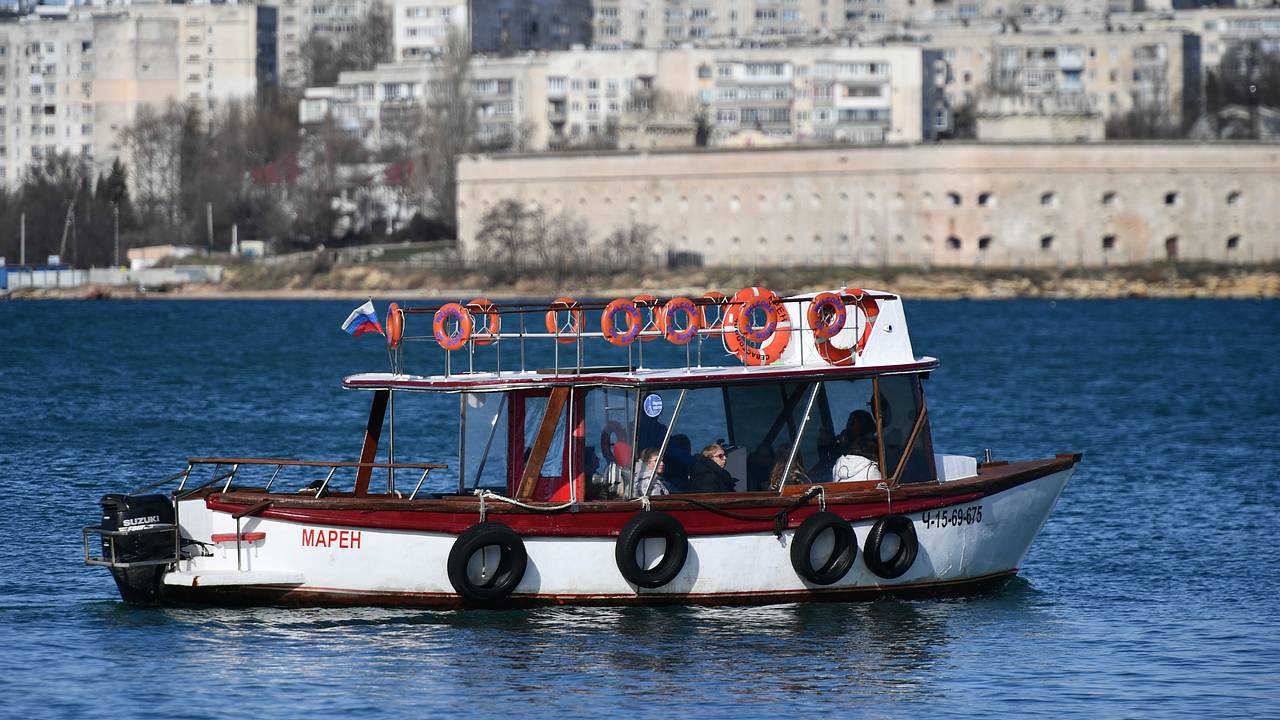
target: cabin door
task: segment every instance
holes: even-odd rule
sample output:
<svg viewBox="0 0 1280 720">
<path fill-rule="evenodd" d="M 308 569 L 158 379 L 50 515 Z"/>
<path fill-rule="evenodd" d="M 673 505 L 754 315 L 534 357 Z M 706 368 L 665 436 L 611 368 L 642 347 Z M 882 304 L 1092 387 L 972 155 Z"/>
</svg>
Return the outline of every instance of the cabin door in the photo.
<svg viewBox="0 0 1280 720">
<path fill-rule="evenodd" d="M 575 393 L 571 388 L 560 387 L 547 390 L 512 391 L 509 418 L 509 489 L 516 498 L 539 501 L 562 502 L 585 499 L 584 477 L 582 473 L 583 407 L 583 393 Z M 571 433 L 566 433 L 566 428 L 573 428 Z"/>
</svg>

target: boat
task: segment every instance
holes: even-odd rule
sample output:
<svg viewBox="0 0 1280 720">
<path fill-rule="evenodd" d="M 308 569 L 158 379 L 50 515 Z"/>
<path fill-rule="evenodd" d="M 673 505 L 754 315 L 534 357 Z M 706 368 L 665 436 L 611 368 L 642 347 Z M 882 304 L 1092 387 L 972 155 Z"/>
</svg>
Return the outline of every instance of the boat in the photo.
<svg viewBox="0 0 1280 720">
<path fill-rule="evenodd" d="M 934 452 L 925 387 L 939 360 L 914 354 L 901 297 L 890 292 L 844 288 L 784 296 L 753 286 L 729 296 L 712 291 L 700 297 L 501 303 L 486 300 L 386 309 L 389 370 L 346 376 L 342 386 L 369 394 L 370 410 L 358 459 L 338 461 L 224 457 L 190 457 L 182 471 L 129 492 L 101 497 L 101 523 L 83 529 L 84 561 L 109 568 L 124 601 L 135 603 L 303 606 L 503 607 L 536 605 L 751 604 L 953 596 L 992 591 L 1013 578 L 1083 455 L 1077 452 L 1013 462 Z M 396 429 L 419 418 L 422 402 L 456 404 L 457 426 L 430 430 L 442 445 L 457 442 L 457 464 L 397 462 Z M 444 372 L 417 375 L 407 369 L 405 348 L 442 353 Z M 430 318 L 431 334 L 410 335 L 407 328 Z M 611 357 L 616 364 L 592 364 L 591 355 Z"/>
</svg>

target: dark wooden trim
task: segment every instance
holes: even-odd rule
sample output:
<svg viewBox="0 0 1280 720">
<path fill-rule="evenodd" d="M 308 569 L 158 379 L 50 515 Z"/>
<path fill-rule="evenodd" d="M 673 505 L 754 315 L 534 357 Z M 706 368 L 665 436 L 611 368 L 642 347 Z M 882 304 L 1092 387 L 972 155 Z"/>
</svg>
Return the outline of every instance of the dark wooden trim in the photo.
<svg viewBox="0 0 1280 720">
<path fill-rule="evenodd" d="M 237 520 L 247 516 L 251 516 L 271 506 L 275 501 L 272 499 L 265 499 L 243 510 L 238 511 L 232 514 L 232 518 Z"/>
<path fill-rule="evenodd" d="M 389 389 L 375 392 L 371 407 L 365 435 L 359 461 L 362 465 L 358 469 L 354 487 L 354 495 L 359 496 L 364 496 L 368 494 L 368 490 L 373 468 L 362 464 L 373 462 L 376 457 L 377 449 L 390 395 Z"/>
<path fill-rule="evenodd" d="M 575 594 L 541 595 L 515 594 L 503 600 L 500 606 L 509 608 L 564 605 L 616 606 L 621 605 L 757 605 L 802 602 L 835 602 L 868 601 L 886 598 L 912 599 L 968 596 L 998 590 L 1017 574 L 1017 569 L 958 580 L 835 588 L 808 588 L 801 590 L 730 593 L 669 593 L 645 591 L 624 595 L 597 595 Z M 459 608 L 467 606 L 456 594 L 371 591 L 360 591 L 326 587 L 300 588 L 281 586 L 164 586 L 164 600 L 169 603 L 195 603 L 230 606 L 271 605 L 286 607 L 369 606 Z"/>
<path fill-rule="evenodd" d="M 275 503 L 259 515 L 264 518 L 314 525 L 458 534 L 479 520 L 479 499 L 469 494 L 413 500 L 375 496 L 360 498 L 344 495 L 320 498 L 303 495 L 284 494 L 271 496 Z M 983 469 L 973 478 L 943 483 L 929 482 L 900 485 L 891 495 L 874 487 L 875 483 L 825 483 L 827 509 L 851 521 L 875 518 L 891 513 L 911 513 L 973 502 L 1075 466 L 1075 456 L 1067 456 Z M 651 508 L 673 514 L 692 536 L 771 532 L 776 512 L 793 504 L 795 496 L 763 492 L 678 494 L 650 498 Z M 487 513 L 525 536 L 572 537 L 616 536 L 626 522 L 641 509 L 636 501 L 602 501 L 579 503 L 577 512 L 546 513 L 528 510 L 497 501 L 486 501 Z M 225 494 L 209 488 L 203 491 L 208 508 L 232 514 L 263 499 L 261 492 L 234 491 Z M 789 511 L 786 527 L 794 527 L 820 508 L 816 501 Z M 753 518 L 744 520 L 725 516 L 690 503 L 694 500 Z M 797 492 L 812 487 L 799 484 Z"/>
<path fill-rule="evenodd" d="M 907 464 L 927 417 L 927 404 L 923 393 L 916 393 L 920 399 L 920 410 L 913 425 L 912 431 L 908 438 L 898 464 L 894 471 L 889 487 L 897 487 L 900 483 L 901 476 Z"/>
<path fill-rule="evenodd" d="M 532 497 L 540 473 L 555 436 L 555 432 L 570 392 L 570 387 L 555 387 L 550 393 L 541 423 L 528 457 L 525 461 L 523 472 L 516 496 L 519 499 L 527 499 Z M 566 435 L 571 430 L 566 426 Z"/>
</svg>

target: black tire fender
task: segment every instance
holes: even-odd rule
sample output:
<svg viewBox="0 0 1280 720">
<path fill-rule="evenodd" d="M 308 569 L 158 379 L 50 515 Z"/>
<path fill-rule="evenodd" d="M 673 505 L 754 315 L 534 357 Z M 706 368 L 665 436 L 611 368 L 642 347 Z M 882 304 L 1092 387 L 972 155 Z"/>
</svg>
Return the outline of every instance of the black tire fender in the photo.
<svg viewBox="0 0 1280 720">
<path fill-rule="evenodd" d="M 798 575 L 805 580 L 816 585 L 830 585 L 842 579 L 852 567 L 857 557 L 857 540 L 851 524 L 832 512 L 821 511 L 809 516 L 798 528 L 791 539 L 790 550 L 791 563 Z M 829 558 L 819 567 L 814 568 L 811 555 L 813 546 L 818 537 L 828 529 L 834 533 L 834 544 Z"/>
<path fill-rule="evenodd" d="M 864 562 L 871 571 L 881 578 L 894 579 L 906 573 L 914 564 L 919 548 L 918 538 L 911 518 L 901 515 L 891 515 L 879 519 L 872 527 L 864 544 Z M 887 560 L 881 559 L 881 546 L 886 534 L 896 535 L 899 539 L 899 547 L 893 556 Z"/>
<path fill-rule="evenodd" d="M 450 551 L 447 563 L 448 578 L 455 591 L 464 599 L 475 602 L 488 602 L 502 599 L 511 593 L 522 579 L 527 567 L 528 557 L 522 538 L 511 527 L 495 522 L 482 522 L 468 528 L 459 535 Z M 487 582 L 479 583 L 473 582 L 468 573 L 468 566 L 475 553 L 495 545 L 501 550 L 497 566 L 491 573 Z"/>
<path fill-rule="evenodd" d="M 689 547 L 687 534 L 680 522 L 674 517 L 666 513 L 654 511 L 639 512 L 627 522 L 619 534 L 615 546 L 615 559 L 619 570 L 628 581 L 640 587 L 652 589 L 668 584 L 680 573 L 686 563 Z M 647 538 L 661 538 L 667 543 L 662 560 L 651 569 L 645 569 L 637 562 L 636 555 L 641 543 Z"/>
</svg>

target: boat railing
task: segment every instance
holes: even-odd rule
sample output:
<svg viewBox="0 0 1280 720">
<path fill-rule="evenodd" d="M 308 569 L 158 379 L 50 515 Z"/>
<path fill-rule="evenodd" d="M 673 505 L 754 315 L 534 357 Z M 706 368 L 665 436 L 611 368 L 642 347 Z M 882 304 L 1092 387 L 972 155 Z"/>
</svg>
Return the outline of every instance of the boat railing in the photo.
<svg viewBox="0 0 1280 720">
<path fill-rule="evenodd" d="M 475 373 L 477 354 L 490 345 L 496 374 L 515 371 L 509 358 L 504 368 L 504 345 L 517 342 L 518 372 L 527 372 L 526 340 L 552 341 L 554 373 L 584 370 L 584 345 L 589 341 L 607 341 L 604 316 L 617 300 L 582 300 L 562 297 L 550 303 L 496 302 L 480 299 L 465 303 L 451 303 L 401 307 L 393 304 L 389 310 L 389 325 L 398 328 L 388 339 L 393 373 L 403 372 L 403 347 L 406 342 L 431 342 L 443 348 L 445 376 L 460 372 Z M 703 367 L 702 346 L 709 339 L 725 339 L 740 332 L 738 325 L 744 321 L 750 331 L 762 328 L 756 319 L 737 317 L 763 297 L 742 300 L 711 293 L 698 298 L 659 298 L 644 295 L 626 303 L 640 316 L 639 331 L 628 331 L 626 343 L 612 343 L 627 350 L 627 368 L 644 368 L 645 341 L 664 338 L 685 347 L 685 367 Z M 838 293 L 856 337 L 863 335 L 856 310 L 862 303 L 899 300 L 896 295 L 843 289 Z M 407 315 L 424 315 L 433 318 L 430 334 L 411 334 L 403 330 Z M 815 330 L 801 317 L 788 317 L 784 328 L 796 338 L 815 338 Z M 672 335 L 667 332 L 668 325 L 678 325 L 665 310 L 675 300 L 693 309 Z M 803 314 L 811 299 L 773 296 L 775 306 L 798 303 Z M 454 367 L 457 352 L 465 353 L 465 370 Z M 805 343 L 800 343 L 800 363 L 805 364 Z M 461 321 L 465 313 L 468 329 L 462 330 Z M 737 315 L 730 312 L 731 307 L 740 310 Z M 589 317 L 595 326 L 588 330 Z M 395 324 L 390 318 L 398 314 Z"/>
<path fill-rule="evenodd" d="M 222 482 L 222 492 L 228 492 L 245 467 L 274 467 L 271 476 L 261 490 L 268 493 L 285 468 L 327 468 L 328 472 L 322 481 L 313 481 L 297 492 L 312 494 L 317 498 L 328 492 L 335 474 L 341 469 L 356 470 L 358 479 L 361 474 L 370 473 L 376 469 L 388 470 L 388 494 L 396 494 L 394 482 L 394 470 L 421 471 L 414 489 L 407 499 L 415 499 L 431 470 L 449 468 L 447 464 L 431 463 L 400 463 L 341 461 L 324 461 L 272 458 L 193 457 L 188 459 L 188 465 L 186 470 L 168 478 L 167 482 L 181 478 L 174 495 L 175 499 L 180 500 Z M 213 466 L 211 477 L 191 487 L 186 487 L 192 472 L 197 466 Z"/>
</svg>

